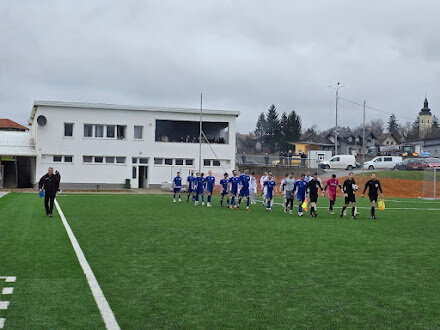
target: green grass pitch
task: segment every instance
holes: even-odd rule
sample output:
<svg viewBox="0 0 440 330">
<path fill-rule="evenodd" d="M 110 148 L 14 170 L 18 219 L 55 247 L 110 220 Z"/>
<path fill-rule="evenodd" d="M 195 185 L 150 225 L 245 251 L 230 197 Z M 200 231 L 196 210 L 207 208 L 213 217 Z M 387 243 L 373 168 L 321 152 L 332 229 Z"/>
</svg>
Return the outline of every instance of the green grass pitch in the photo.
<svg viewBox="0 0 440 330">
<path fill-rule="evenodd" d="M 327 199 L 319 199 L 318 219 L 284 214 L 278 204 L 270 214 L 259 205 L 252 205 L 252 211 L 220 209 L 217 195 L 211 208 L 172 202 L 171 195 L 64 195 L 57 199 L 122 329 L 202 328 L 207 329 L 230 328 L 250 329 L 287 328 L 405 328 L 440 329 L 440 203 L 414 200 L 387 201 L 387 210 L 377 213 L 378 220 L 369 220 L 368 200 L 359 200 L 359 220 L 329 215 L 326 210 Z M 58 214 L 51 218 L 45 217 L 41 200 L 36 195 L 12 193 L 0 199 L 0 275 L 18 276 L 8 310 L 0 312 L 0 318 L 6 318 L 5 329 L 99 329 L 105 326 Z M 0 290 L 9 284 L 0 281 Z"/>
</svg>

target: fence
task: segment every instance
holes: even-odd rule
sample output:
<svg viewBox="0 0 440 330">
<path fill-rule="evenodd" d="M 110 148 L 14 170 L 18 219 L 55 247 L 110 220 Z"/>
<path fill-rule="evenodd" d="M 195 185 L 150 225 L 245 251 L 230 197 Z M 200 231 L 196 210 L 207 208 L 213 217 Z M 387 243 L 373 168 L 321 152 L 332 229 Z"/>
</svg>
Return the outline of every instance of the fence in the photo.
<svg viewBox="0 0 440 330">
<path fill-rule="evenodd" d="M 302 158 L 298 155 L 284 156 L 271 155 L 257 154 L 237 154 L 236 157 L 236 164 L 239 165 L 257 166 L 270 167 L 293 167 L 306 168 L 308 167 L 313 168 L 317 168 L 320 160 L 306 157 L 307 158 Z"/>
<path fill-rule="evenodd" d="M 421 197 L 424 199 L 435 199 L 440 197 L 440 179 L 438 175 L 438 169 L 436 168 L 426 168 L 423 172 L 422 195 Z"/>
</svg>

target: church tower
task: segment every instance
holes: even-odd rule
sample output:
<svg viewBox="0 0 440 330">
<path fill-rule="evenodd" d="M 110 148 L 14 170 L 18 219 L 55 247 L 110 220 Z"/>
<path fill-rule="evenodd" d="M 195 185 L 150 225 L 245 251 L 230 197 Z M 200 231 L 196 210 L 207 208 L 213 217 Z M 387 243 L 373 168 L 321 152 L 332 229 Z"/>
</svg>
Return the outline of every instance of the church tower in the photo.
<svg viewBox="0 0 440 330">
<path fill-rule="evenodd" d="M 425 98 L 424 103 L 424 107 L 420 110 L 419 115 L 419 137 L 423 139 L 431 131 L 432 125 L 432 116 L 430 108 L 428 106 L 428 101 L 426 97 Z"/>
</svg>

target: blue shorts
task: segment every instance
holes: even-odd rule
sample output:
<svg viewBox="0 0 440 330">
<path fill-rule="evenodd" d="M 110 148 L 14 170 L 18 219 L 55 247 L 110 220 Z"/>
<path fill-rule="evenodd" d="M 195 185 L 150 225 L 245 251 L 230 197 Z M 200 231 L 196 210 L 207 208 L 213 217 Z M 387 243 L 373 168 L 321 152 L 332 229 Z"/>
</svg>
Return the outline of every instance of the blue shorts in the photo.
<svg viewBox="0 0 440 330">
<path fill-rule="evenodd" d="M 204 194 L 204 190 L 203 189 L 201 190 L 198 189 L 196 192 L 198 194 L 202 194 L 203 195 Z"/>
<path fill-rule="evenodd" d="M 212 194 L 214 187 L 207 187 L 207 189 L 206 189 L 208 193 Z"/>
<path fill-rule="evenodd" d="M 303 195 L 297 195 L 298 202 L 299 201 L 304 202 L 305 200 L 305 194 Z"/>
<path fill-rule="evenodd" d="M 273 197 L 273 192 L 267 192 L 266 195 L 267 200 L 268 199 L 272 199 Z"/>
<path fill-rule="evenodd" d="M 221 196 L 227 196 L 228 194 L 228 192 L 224 190 L 221 192 Z"/>
<path fill-rule="evenodd" d="M 231 195 L 237 195 L 237 189 L 233 189 L 230 191 Z"/>
<path fill-rule="evenodd" d="M 248 198 L 249 194 L 249 189 L 247 188 L 242 188 L 240 191 L 239 197 L 240 195 L 240 197 L 247 196 Z"/>
<path fill-rule="evenodd" d="M 179 192 L 181 191 L 181 187 L 175 187 L 174 189 L 174 193 Z"/>
</svg>

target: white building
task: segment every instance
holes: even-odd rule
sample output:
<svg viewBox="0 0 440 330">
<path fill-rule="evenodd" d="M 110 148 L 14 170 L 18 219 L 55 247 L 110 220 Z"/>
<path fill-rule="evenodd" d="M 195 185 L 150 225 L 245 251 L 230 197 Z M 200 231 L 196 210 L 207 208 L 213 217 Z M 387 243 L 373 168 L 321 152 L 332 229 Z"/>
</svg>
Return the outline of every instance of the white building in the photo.
<svg viewBox="0 0 440 330">
<path fill-rule="evenodd" d="M 107 189 L 124 187 L 126 179 L 131 179 L 131 188 L 159 187 L 162 182 L 169 181 L 180 171 L 185 180 L 190 170 L 199 170 L 199 144 L 192 139 L 199 137 L 200 109 L 168 108 L 112 105 L 104 104 L 35 101 L 29 121 L 36 151 L 36 180 L 51 166 L 62 174 L 61 188 L 94 188 Z M 235 150 L 236 122 L 239 112 L 219 110 L 203 110 L 203 130 L 206 136 L 216 142 L 210 144 L 202 143 L 202 172 L 213 171 L 219 179 L 225 169 L 228 173 L 235 168 Z M 194 142 L 180 142 L 188 139 Z"/>
</svg>

